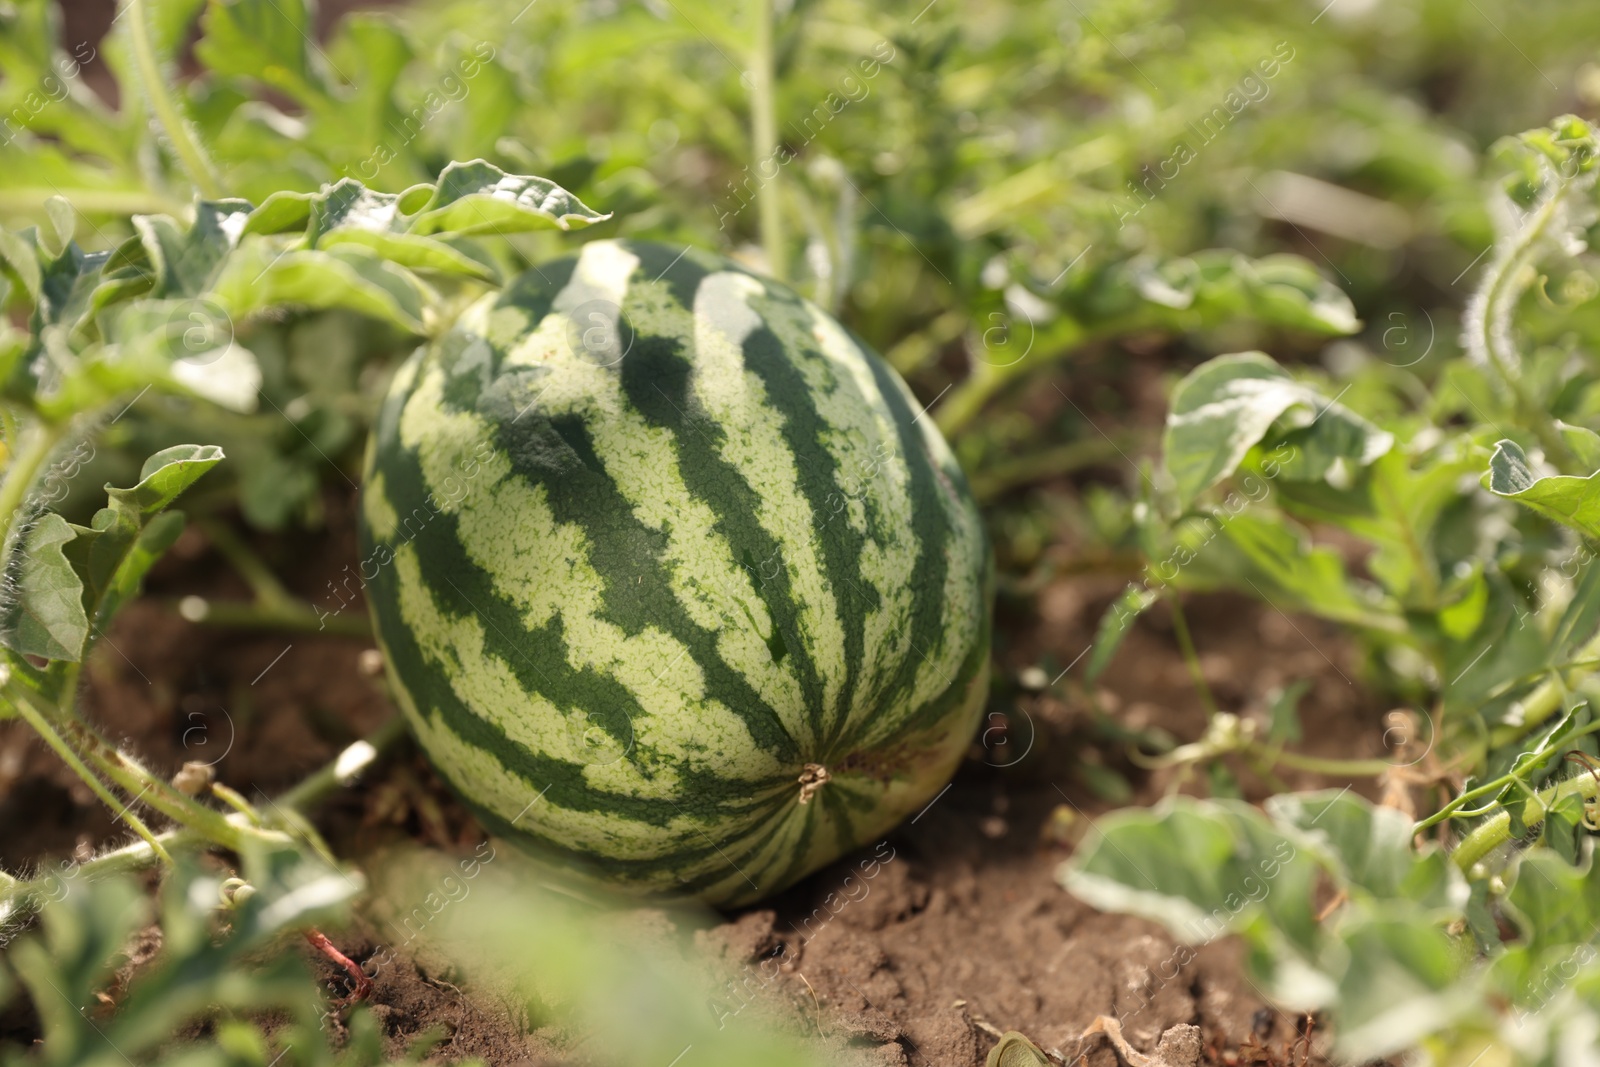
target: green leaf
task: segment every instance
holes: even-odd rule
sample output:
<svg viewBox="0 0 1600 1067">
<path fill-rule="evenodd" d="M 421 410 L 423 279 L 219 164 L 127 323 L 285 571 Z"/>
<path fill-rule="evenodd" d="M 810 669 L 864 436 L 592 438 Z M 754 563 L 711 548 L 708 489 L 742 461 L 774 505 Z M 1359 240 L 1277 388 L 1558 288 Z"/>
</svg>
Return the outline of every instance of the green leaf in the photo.
<svg viewBox="0 0 1600 1067">
<path fill-rule="evenodd" d="M 53 247 L 58 250 L 63 250 L 71 244 L 76 233 L 77 221 L 77 213 L 70 203 L 61 195 L 54 195 L 46 199 L 44 206 L 54 234 L 55 240 Z"/>
<path fill-rule="evenodd" d="M 1337 934 L 1346 964 L 1338 978 L 1336 1044 L 1341 1062 L 1366 1063 L 1404 1052 L 1426 1037 L 1475 1012 L 1484 1011 L 1477 983 L 1463 980 L 1467 958 L 1443 930 L 1406 913 L 1390 916 L 1356 913 L 1342 924 Z"/>
<path fill-rule="evenodd" d="M 1325 279 L 1308 263 L 1297 255 L 1276 255 L 1254 259 L 1226 249 L 1210 249 L 1194 255 L 1157 261 L 1152 257 L 1135 257 L 1119 273 L 1125 277 L 1120 283 L 1154 305 L 1180 313 L 1170 325 L 1190 330 L 1231 320 L 1248 320 L 1323 334 L 1351 334 L 1361 326 L 1349 297 Z"/>
<path fill-rule="evenodd" d="M 270 235 L 304 231 L 310 218 L 313 201 L 323 194 L 287 190 L 272 193 L 257 207 L 250 212 L 240 237 L 251 234 Z"/>
<path fill-rule="evenodd" d="M 1600 434 L 1585 427 L 1571 425 L 1558 420 L 1555 425 L 1562 438 L 1580 462 L 1588 469 L 1600 469 Z"/>
<path fill-rule="evenodd" d="M 311 103 L 325 95 L 309 64 L 310 27 L 304 0 L 209 0 L 204 18 L 204 32 L 194 51 L 204 65 L 219 75 L 252 79 L 290 94 L 304 103 Z"/>
<path fill-rule="evenodd" d="M 15 587 L 8 601 L 0 641 L 17 653 L 55 660 L 77 661 L 81 656 L 89 634 L 89 621 L 82 602 L 83 584 L 62 549 L 78 535 L 73 527 L 57 513 L 47 511 L 27 531 L 18 563 Z"/>
<path fill-rule="evenodd" d="M 352 247 L 274 251 L 269 242 L 259 240 L 245 243 L 227 264 L 212 293 L 236 321 L 254 312 L 282 304 L 297 304 L 317 308 L 346 308 L 392 323 L 411 333 L 421 333 L 424 299 L 420 281 L 401 266 L 386 262 L 369 250 Z"/>
<path fill-rule="evenodd" d="M 1345 790 L 1330 790 L 1313 793 L 1280 794 L 1266 800 L 1268 814 L 1281 825 L 1293 828 L 1326 854 L 1345 887 L 1380 900 L 1404 898 L 1451 915 L 1459 914 L 1466 905 L 1467 887 L 1460 873 L 1443 852 L 1433 848 L 1420 855 L 1412 847 L 1412 820 L 1393 808 L 1375 806 Z"/>
<path fill-rule="evenodd" d="M 610 219 L 611 215 L 595 212 L 557 184 L 541 177 L 510 175 L 482 159 L 464 163 L 450 163 L 440 174 L 433 194 L 409 221 L 409 232 L 425 235 L 447 232 L 463 235 L 491 233 L 500 234 L 556 227 L 567 230 Z"/>
<path fill-rule="evenodd" d="M 1489 603 L 1489 585 L 1479 564 L 1472 567 L 1471 572 L 1452 584 L 1452 589 L 1446 594 L 1454 597 L 1452 601 L 1438 612 L 1438 623 L 1441 631 L 1448 637 L 1459 642 L 1468 641 L 1483 622 Z"/>
<path fill-rule="evenodd" d="M 1276 362 L 1261 352 L 1248 352 L 1217 357 L 1192 370 L 1175 388 L 1163 440 L 1163 463 L 1173 480 L 1180 508 L 1188 508 L 1199 495 L 1233 473 L 1249 452 L 1283 418 L 1287 432 L 1301 431 L 1294 444 L 1308 453 L 1296 472 L 1305 477 L 1321 477 L 1341 458 L 1361 467 L 1371 463 L 1390 449 L 1393 438 L 1335 402 L 1324 400 L 1316 390 L 1291 378 Z M 1332 420 L 1328 429 L 1315 428 L 1324 420 Z"/>
<path fill-rule="evenodd" d="M 1513 500 L 1557 522 L 1573 528 L 1588 538 L 1600 538 L 1600 471 L 1587 477 L 1535 474 L 1523 450 L 1511 440 L 1499 440 L 1491 457 L 1487 481 L 1489 490 L 1497 495 Z"/>
<path fill-rule="evenodd" d="M 96 883 L 90 891 L 69 891 L 43 909 L 40 934 L 23 939 L 13 950 L 13 969 L 27 988 L 51 1047 L 50 1063 L 89 1063 L 105 1045 L 86 1009 L 114 971 L 116 954 L 124 950 L 131 935 L 148 921 L 147 900 L 130 879 Z"/>
<path fill-rule="evenodd" d="M 78 661 L 85 653 L 91 637 L 104 632 L 118 608 L 137 593 L 144 576 L 182 531 L 182 514 L 160 512 L 185 489 L 224 457 L 216 446 L 179 445 L 160 451 L 145 462 L 139 483 L 128 490 L 106 486 L 110 505 L 97 511 L 90 527 L 70 524 L 57 513 L 45 513 L 30 533 L 20 564 L 18 601 L 6 628 L 7 644 L 16 651 L 55 660 Z"/>
<path fill-rule="evenodd" d="M 329 248 L 344 244 L 363 246 L 384 260 L 415 269 L 489 280 L 498 279 L 498 271 L 490 260 L 476 258 L 439 238 L 401 232 L 406 224 L 397 207 L 406 194 L 387 194 L 370 191 L 360 183 L 347 178 L 308 199 L 308 243 L 313 247 Z"/>
<path fill-rule="evenodd" d="M 150 456 L 142 466 L 139 482 L 131 488 L 123 489 L 105 486 L 112 507 L 132 522 L 146 519 L 167 506 L 180 494 L 224 458 L 222 450 L 214 445 L 181 444 L 169 447 Z"/>
<path fill-rule="evenodd" d="M 398 204 L 401 195 L 370 191 L 361 182 L 346 177 L 309 199 L 310 236 L 313 242 L 322 234 L 343 228 L 382 232 L 397 231 L 400 227 Z"/>
<path fill-rule="evenodd" d="M 252 209 L 249 203 L 240 199 L 216 202 L 202 202 L 196 207 L 196 222 L 186 230 L 166 216 L 134 216 L 132 220 L 151 269 L 157 278 L 150 294 L 159 297 L 197 297 L 208 288 L 237 243 Z"/>
<path fill-rule="evenodd" d="M 1226 932 L 1244 929 L 1257 915 L 1271 914 L 1274 926 L 1294 943 L 1307 947 L 1314 941 L 1317 922 L 1310 906 L 1317 867 L 1303 851 L 1246 803 L 1228 800 L 1202 801 L 1173 796 L 1153 809 L 1115 812 L 1096 821 L 1096 832 L 1057 873 L 1066 889 L 1097 908 L 1140 915 L 1163 925 L 1186 943 L 1204 943 Z"/>
<path fill-rule="evenodd" d="M 101 331 L 113 345 L 84 369 L 110 394 L 136 391 L 148 385 L 197 396 L 235 412 L 248 413 L 255 409 L 262 375 L 253 355 L 234 340 L 234 317 L 226 306 L 208 294 L 193 298 L 165 300 L 146 299 L 112 306 L 101 315 Z"/>
<path fill-rule="evenodd" d="M 1226 519 L 1191 520 L 1180 527 L 1180 536 L 1192 562 L 1177 569 L 1179 583 L 1195 589 L 1226 587 L 1249 591 L 1280 611 L 1302 611 L 1349 624 L 1392 630 L 1400 625 L 1397 617 L 1371 586 L 1358 585 L 1348 574 L 1342 557 L 1332 548 L 1316 545 L 1295 525 L 1275 515 L 1241 513 Z"/>
<path fill-rule="evenodd" d="M 45 263 L 42 271 L 37 313 L 41 324 L 75 326 L 90 308 L 91 297 L 100 279 L 100 272 L 110 258 L 110 252 L 85 253 L 73 243 L 60 255 Z"/>
<path fill-rule="evenodd" d="M 1522 854 L 1515 867 L 1515 876 L 1506 895 L 1505 906 L 1532 951 L 1539 954 L 1551 948 L 1590 944 L 1600 928 L 1600 869 L 1591 861 L 1575 867 L 1549 851 L 1532 850 Z"/>
<path fill-rule="evenodd" d="M 1112 603 L 1102 617 L 1094 643 L 1094 648 L 1084 672 L 1085 684 L 1092 684 L 1109 665 L 1121 643 L 1139 616 L 1157 601 L 1158 595 L 1140 583 L 1130 583 Z"/>
<path fill-rule="evenodd" d="M 145 8 L 152 35 L 159 55 L 174 55 L 183 47 L 197 15 L 205 4 L 205 0 L 148 0 L 141 6 Z"/>
<path fill-rule="evenodd" d="M 113 509 L 107 508 L 97 512 L 91 527 L 73 526 L 78 536 L 67 548 L 67 555 L 83 582 L 84 609 L 91 622 L 91 635 L 102 635 L 122 605 L 137 595 L 144 577 L 182 532 L 185 523 L 182 513 L 170 512 L 154 516 L 142 528 L 120 520 Z"/>
<path fill-rule="evenodd" d="M 37 302 L 40 297 L 42 282 L 42 269 L 36 247 L 36 231 L 30 230 L 20 234 L 0 227 L 0 264 L 6 268 L 7 273 L 19 280 L 32 302 Z"/>
</svg>

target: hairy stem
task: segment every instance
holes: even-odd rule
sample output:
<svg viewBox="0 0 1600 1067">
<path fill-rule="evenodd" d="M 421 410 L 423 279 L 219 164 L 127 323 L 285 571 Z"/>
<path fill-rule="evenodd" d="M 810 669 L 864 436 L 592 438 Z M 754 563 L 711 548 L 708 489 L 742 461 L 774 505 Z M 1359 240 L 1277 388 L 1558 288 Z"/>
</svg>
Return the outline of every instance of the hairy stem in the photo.
<svg viewBox="0 0 1600 1067">
<path fill-rule="evenodd" d="M 1461 870 L 1468 871 L 1496 849 L 1511 839 L 1510 812 L 1503 810 L 1481 824 L 1462 840 L 1452 854 L 1452 858 Z M 1592 801 L 1600 792 L 1600 780 L 1586 771 L 1573 777 L 1541 790 L 1525 802 L 1521 812 L 1523 826 L 1532 826 L 1542 821 L 1547 811 L 1561 800 L 1576 795 Z"/>
<path fill-rule="evenodd" d="M 40 423 L 20 451 L 14 451 L 12 460 L 0 485 L 0 550 L 4 550 L 4 557 L 0 559 L 0 566 L 8 559 L 12 541 L 27 510 L 24 506 L 28 494 L 44 463 L 59 444 L 67 431 L 67 423 Z M 15 449 L 16 442 L 7 442 Z"/>
<path fill-rule="evenodd" d="M 275 801 L 276 810 L 302 815 L 334 791 L 348 784 L 378 756 L 406 734 L 404 720 L 396 715 L 360 741 L 348 746 L 334 761 L 317 771 Z M 169 852 L 205 847 L 216 842 L 185 826 L 106 853 L 72 867 L 70 877 L 96 878 L 143 869 L 156 860 L 170 862 Z M 0 921 L 15 917 L 19 908 L 50 898 L 52 889 L 62 879 L 52 872 L 32 879 L 18 879 L 0 873 Z M 280 845 L 287 844 L 293 839 L 278 830 L 255 828 L 251 815 L 242 811 L 223 817 L 241 840 L 249 839 Z"/>
<path fill-rule="evenodd" d="M 147 804 L 216 844 L 236 850 L 245 842 L 245 835 L 220 812 L 206 806 L 180 792 L 164 779 L 145 768 L 81 721 L 66 722 L 70 743 L 86 760 L 122 789 L 144 799 Z"/>
<path fill-rule="evenodd" d="M 7 677 L 6 688 L 9 701 L 23 719 L 119 819 L 127 824 L 150 848 L 154 857 L 161 862 L 170 865 L 173 861 L 153 832 L 131 809 L 140 797 L 123 805 L 98 776 L 93 772 L 46 718 L 33 706 L 27 694 L 17 692 L 14 684 Z"/>
<path fill-rule="evenodd" d="M 149 28 L 144 0 L 127 0 L 124 12 L 129 18 L 129 32 L 134 61 L 140 82 L 154 114 L 185 171 L 202 197 L 212 200 L 221 199 L 225 194 L 221 180 L 213 164 L 195 136 L 195 132 L 169 92 Z"/>
<path fill-rule="evenodd" d="M 1556 671 L 1522 700 L 1520 721 L 1514 725 L 1497 726 L 1490 733 L 1489 746 L 1492 750 L 1514 742 L 1544 722 L 1561 708 L 1564 696 L 1576 683 L 1586 668 L 1581 666 L 1569 671 Z M 1600 631 L 1572 656 L 1573 662 L 1582 664 L 1600 657 Z"/>
<path fill-rule="evenodd" d="M 1549 461 L 1567 473 L 1575 473 L 1573 455 L 1545 412 L 1539 410 L 1518 372 L 1519 361 L 1510 327 L 1517 302 L 1528 286 L 1530 270 L 1550 229 L 1575 181 L 1560 179 L 1518 230 L 1502 244 L 1490 264 L 1481 285 L 1468 304 L 1464 318 L 1466 347 L 1473 356 L 1492 367 L 1513 400 L 1520 422 L 1535 433 Z"/>
</svg>

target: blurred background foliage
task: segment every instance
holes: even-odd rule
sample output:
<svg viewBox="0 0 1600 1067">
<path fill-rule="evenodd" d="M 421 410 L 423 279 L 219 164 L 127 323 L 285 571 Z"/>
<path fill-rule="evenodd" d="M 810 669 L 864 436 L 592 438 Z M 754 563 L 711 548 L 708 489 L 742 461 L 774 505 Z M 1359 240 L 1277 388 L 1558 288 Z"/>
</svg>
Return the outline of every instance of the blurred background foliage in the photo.
<svg viewBox="0 0 1600 1067">
<path fill-rule="evenodd" d="M 1427 376 L 1452 353 L 1466 273 L 1494 237 L 1484 198 L 1484 152 L 1497 137 L 1600 102 L 1599 9 L 1585 2 L 1191 3 L 1146 0 L 880 5 L 814 0 L 778 6 L 775 38 L 779 164 L 753 153 L 749 115 L 757 42 L 754 12 L 693 0 L 431 4 L 321 18 L 296 0 L 167 0 L 150 6 L 157 51 L 179 56 L 187 108 L 231 195 L 258 202 L 276 189 L 312 190 L 346 175 L 391 192 L 431 179 L 450 160 L 482 157 L 512 172 L 545 174 L 614 218 L 592 235 L 626 234 L 732 249 L 794 281 L 887 354 L 937 412 L 983 495 L 1116 457 L 1087 412 L 1125 422 L 1154 352 L 1157 374 L 1220 351 L 1264 346 L 1291 363 L 1320 351 L 1327 336 L 1354 332 L 1358 346 L 1336 346 L 1337 374 L 1369 354 Z M 192 191 L 167 152 L 152 150 L 125 34 L 78 39 L 44 0 L 16 0 L 0 9 L 0 108 L 14 117 L 0 150 L 0 215 L 12 224 L 41 218 L 45 198 L 63 194 L 91 218 L 83 242 L 120 240 L 130 211 L 182 211 Z M 246 516 L 265 527 L 318 518 L 316 489 L 329 457 L 349 470 L 380 373 L 362 375 L 368 359 L 399 342 L 348 322 L 261 323 L 253 340 L 276 412 L 216 427 L 240 471 Z M 754 197 L 771 179 L 783 240 L 763 249 Z M 1030 390 L 1018 405 L 1017 379 L 1053 374 L 1070 358 L 1074 387 Z M 564 238 L 540 233 L 511 240 L 527 260 L 554 252 Z M 1016 563 L 1028 564 L 1033 539 L 1021 538 Z"/>
</svg>

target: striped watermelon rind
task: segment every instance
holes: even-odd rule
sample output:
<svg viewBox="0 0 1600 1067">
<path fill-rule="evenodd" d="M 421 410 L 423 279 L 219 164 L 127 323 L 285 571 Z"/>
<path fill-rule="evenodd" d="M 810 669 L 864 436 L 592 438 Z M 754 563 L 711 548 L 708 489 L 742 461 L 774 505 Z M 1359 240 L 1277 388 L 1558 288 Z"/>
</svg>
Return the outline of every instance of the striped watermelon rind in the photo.
<svg viewBox="0 0 1600 1067">
<path fill-rule="evenodd" d="M 986 696 L 993 575 L 990 548 L 962 474 L 942 439 L 893 370 L 831 317 L 792 291 L 710 252 L 641 242 L 595 241 L 573 255 L 526 272 L 467 310 L 445 336 L 421 349 L 397 372 L 369 445 L 362 508 L 363 578 L 393 690 L 429 758 L 489 829 L 613 884 L 649 893 L 686 894 L 731 907 L 769 895 L 892 827 L 937 795 L 966 751 Z"/>
</svg>

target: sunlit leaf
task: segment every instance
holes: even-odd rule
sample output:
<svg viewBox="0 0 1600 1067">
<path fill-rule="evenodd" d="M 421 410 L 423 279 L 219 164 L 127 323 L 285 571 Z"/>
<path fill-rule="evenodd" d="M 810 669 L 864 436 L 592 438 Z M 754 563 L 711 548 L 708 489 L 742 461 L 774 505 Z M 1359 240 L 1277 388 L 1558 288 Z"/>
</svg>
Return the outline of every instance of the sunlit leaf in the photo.
<svg viewBox="0 0 1600 1067">
<path fill-rule="evenodd" d="M 508 174 L 481 159 L 466 163 L 452 163 L 440 173 L 434 194 L 409 221 L 410 232 L 425 235 L 446 232 L 458 234 L 504 234 L 553 226 L 566 230 L 611 218 L 586 206 L 567 190 L 544 178 Z"/>
<path fill-rule="evenodd" d="M 1188 507 L 1201 493 L 1233 473 L 1251 449 L 1283 418 L 1285 431 L 1301 431 L 1294 444 L 1306 454 L 1296 472 L 1303 477 L 1322 477 L 1338 458 L 1357 466 L 1368 465 L 1390 449 L 1394 438 L 1304 384 L 1296 381 L 1271 358 L 1257 351 L 1217 357 L 1192 370 L 1175 388 L 1163 440 L 1163 462 L 1173 480 L 1180 507 Z M 1331 420 L 1329 429 L 1316 429 L 1324 419 Z"/>
<path fill-rule="evenodd" d="M 170 447 L 150 456 L 142 466 L 139 482 L 131 488 L 121 489 L 106 486 L 111 506 L 132 521 L 145 519 L 164 508 L 186 489 L 224 458 L 221 449 L 213 445 L 182 444 Z"/>
<path fill-rule="evenodd" d="M 83 583 L 64 554 L 63 547 L 77 536 L 72 526 L 58 514 L 49 511 L 38 518 L 24 536 L 16 578 L 16 587 L 6 603 L 0 640 L 16 653 L 54 660 L 78 661 L 89 634 L 89 621 L 82 603 Z"/>
<path fill-rule="evenodd" d="M 276 251 L 266 242 L 249 242 L 232 257 L 212 292 L 236 321 L 259 310 L 282 304 L 295 304 L 317 308 L 347 308 L 394 324 L 410 332 L 421 332 L 424 297 L 419 281 L 401 266 L 384 261 L 365 249 L 342 247 L 324 250 L 288 249 Z"/>
<path fill-rule="evenodd" d="M 1519 503 L 1555 521 L 1574 528 L 1586 537 L 1600 539 L 1600 472 L 1586 477 L 1559 475 L 1540 475 L 1535 472 L 1521 448 L 1512 441 L 1500 440 L 1491 458 L 1487 482 L 1490 491 Z"/>
</svg>

